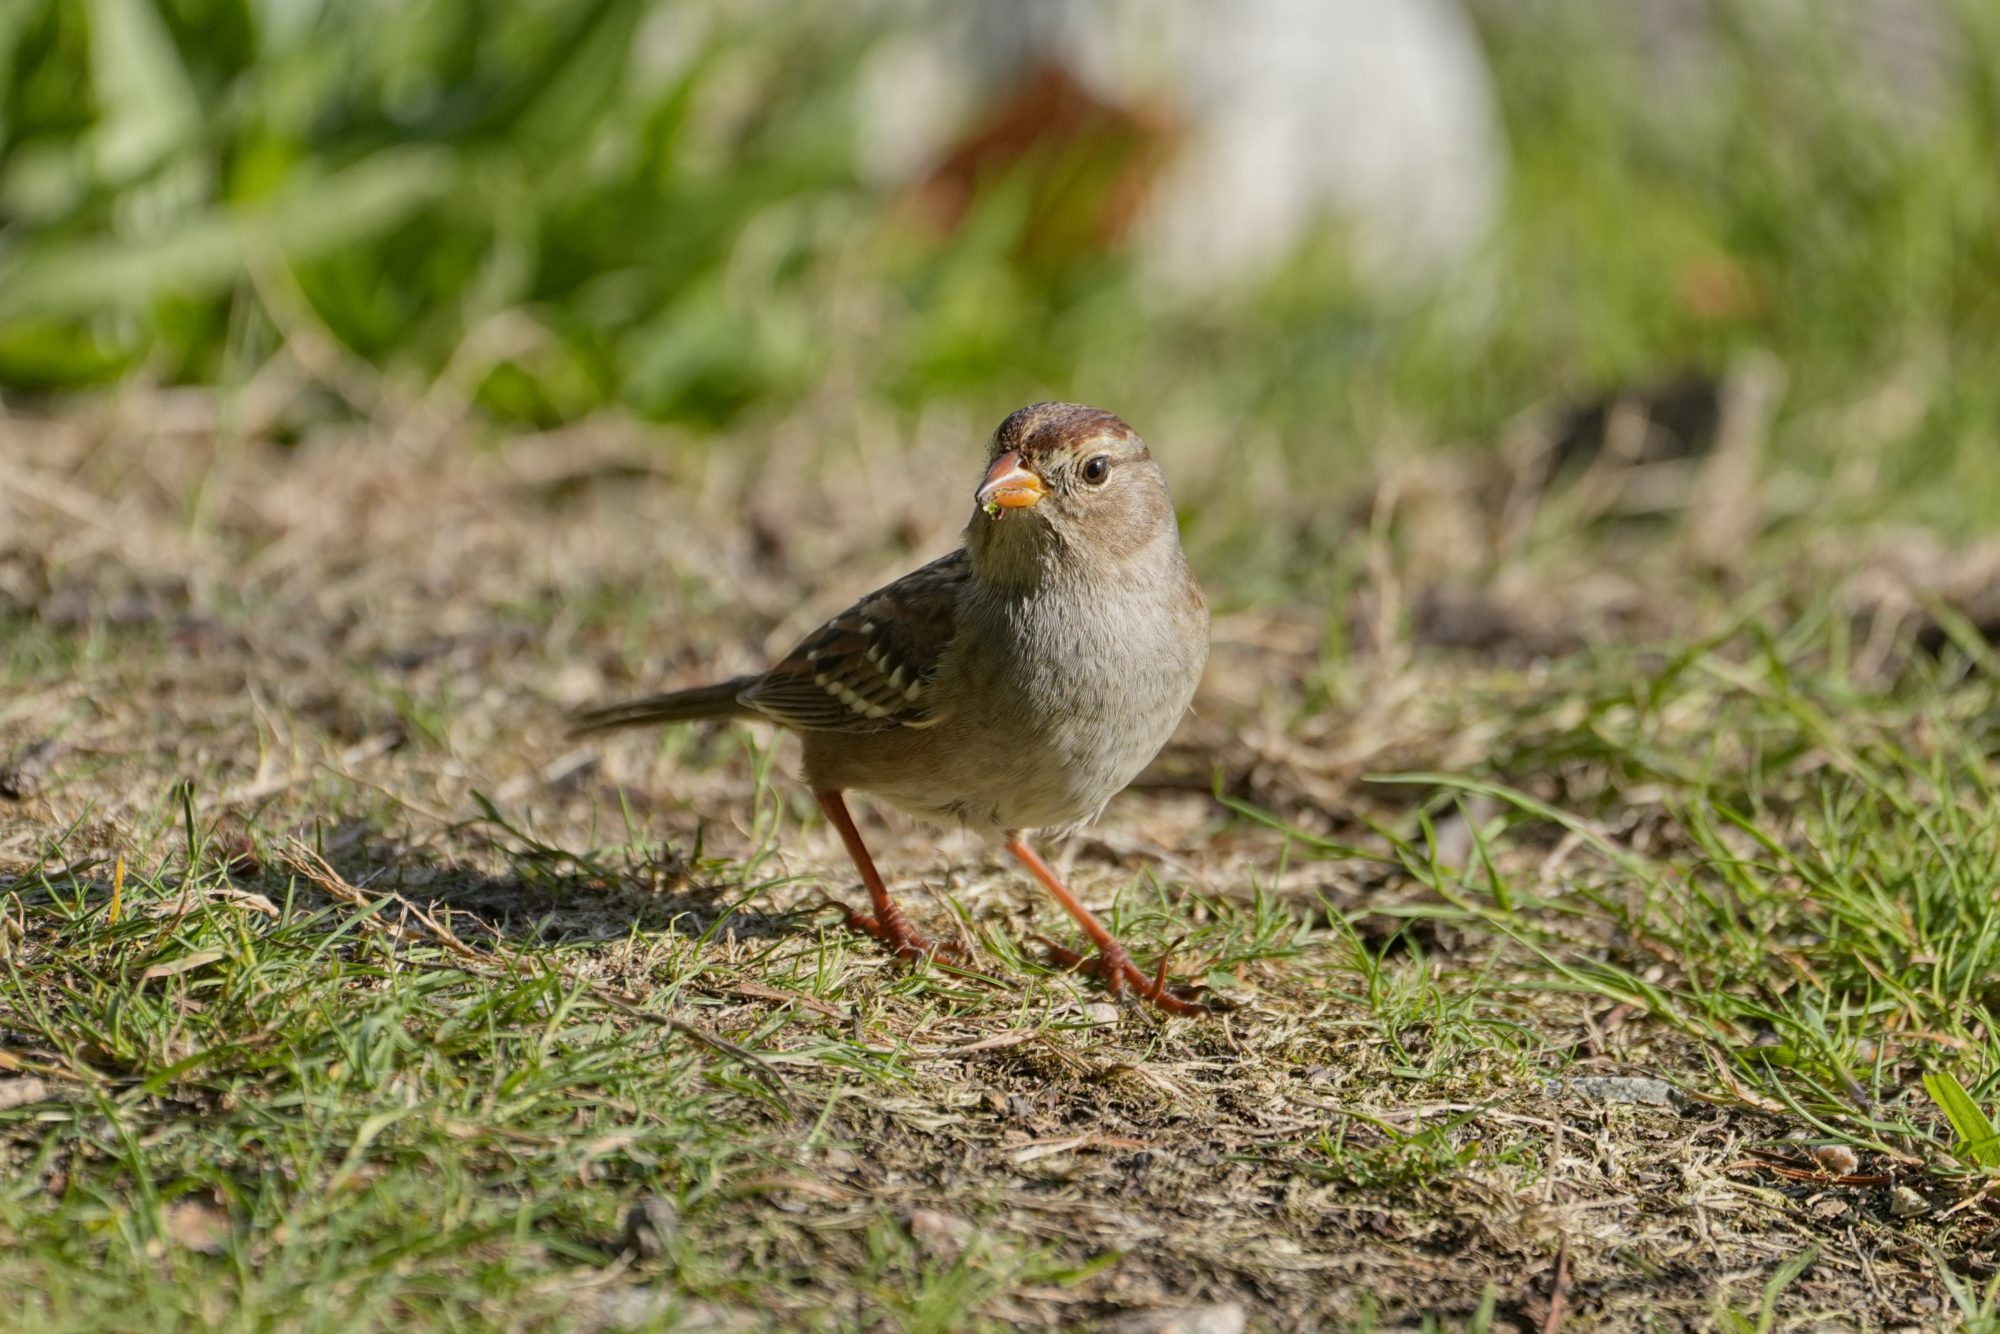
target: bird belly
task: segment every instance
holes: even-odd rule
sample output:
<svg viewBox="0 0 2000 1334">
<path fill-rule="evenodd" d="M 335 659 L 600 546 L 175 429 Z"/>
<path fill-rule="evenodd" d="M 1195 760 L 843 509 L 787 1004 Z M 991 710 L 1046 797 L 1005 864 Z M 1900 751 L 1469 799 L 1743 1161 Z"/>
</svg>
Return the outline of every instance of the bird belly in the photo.
<svg viewBox="0 0 2000 1334">
<path fill-rule="evenodd" d="M 954 824 L 985 835 L 1026 830 L 1072 830 L 1090 822 L 1160 752 L 1186 704 L 1173 699 L 1174 712 L 1121 730 L 1073 717 L 1066 728 L 1017 724 L 1004 730 L 985 720 L 913 730 L 844 734 L 832 745 L 820 734 L 806 734 L 806 776 L 814 787 L 853 790 L 940 824 Z"/>
<path fill-rule="evenodd" d="M 930 734 L 884 733 L 844 736 L 832 746 L 810 733 L 805 738 L 806 776 L 815 789 L 854 790 L 936 823 L 965 827 L 979 834 L 1073 826 L 1089 821 L 1129 777 L 1080 770 L 1031 736 L 1018 736 L 998 745 L 983 739 L 959 745 L 939 730 Z"/>
<path fill-rule="evenodd" d="M 1069 831 L 1094 819 L 1113 796 L 1132 781 L 1166 744 L 1191 700 L 1205 654 L 1205 615 L 1184 600 L 1136 598 L 1123 604 L 1115 622 L 1029 606 L 1015 611 L 1002 634 L 971 634 L 961 641 L 938 685 L 936 724 L 869 733 L 805 734 L 806 773 L 815 786 L 858 790 L 921 816 L 981 832 Z"/>
</svg>

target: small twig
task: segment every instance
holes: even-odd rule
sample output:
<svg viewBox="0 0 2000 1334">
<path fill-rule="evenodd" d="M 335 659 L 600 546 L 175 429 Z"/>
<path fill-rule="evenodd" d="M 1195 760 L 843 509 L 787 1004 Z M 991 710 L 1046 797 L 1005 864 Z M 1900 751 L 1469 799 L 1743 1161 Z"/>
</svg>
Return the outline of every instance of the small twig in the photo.
<svg viewBox="0 0 2000 1334">
<path fill-rule="evenodd" d="M 720 1053 L 727 1055 L 749 1066 L 755 1075 L 780 1097 L 786 1096 L 789 1090 L 782 1077 L 759 1055 L 741 1046 L 675 1016 L 654 1014 L 624 1002 L 596 984 L 585 981 L 584 985 L 597 1000 L 606 1007 L 635 1019 L 662 1025 Z"/>
<path fill-rule="evenodd" d="M 759 982 L 739 980 L 723 988 L 729 994 L 755 999 L 793 1004 L 838 1021 L 845 1021 L 848 1017 L 846 1012 L 831 1004 L 810 996 Z"/>
<path fill-rule="evenodd" d="M 739 1045 L 678 1018 L 669 1017 L 665 1021 L 671 1029 L 701 1044 L 741 1062 L 776 1095 L 782 1099 L 788 1096 L 790 1090 L 783 1079 L 762 1057 Z"/>
<path fill-rule="evenodd" d="M 1012 1048 L 1033 1040 L 1039 1035 L 1034 1029 L 1016 1029 L 957 1046 L 915 1053 L 910 1059 L 916 1061 L 925 1061 L 951 1059 L 992 1051 Z"/>
<path fill-rule="evenodd" d="M 1548 1311 L 1541 1328 L 1543 1334 L 1555 1334 L 1560 1329 L 1567 1312 L 1567 1294 L 1569 1283 L 1569 1238 L 1565 1232 L 1561 1238 L 1550 1289 Z"/>
<path fill-rule="evenodd" d="M 339 901 L 352 906 L 366 906 L 365 896 L 330 867 L 319 853 L 294 836 L 281 848 L 279 858 L 281 862 L 319 889 Z"/>
<path fill-rule="evenodd" d="M 107 1077 L 88 1066 L 74 1065 L 68 1067 L 53 1065 L 5 1048 L 0 1048 L 0 1070 L 51 1078 L 57 1078 L 85 1084 L 101 1084 L 107 1082 Z"/>
<path fill-rule="evenodd" d="M 1984 1203 L 1989 1203 L 2000 1197 L 2000 1182 L 1990 1181 L 1968 1196 L 1936 1215 L 1941 1219 L 1950 1217 Z"/>
</svg>

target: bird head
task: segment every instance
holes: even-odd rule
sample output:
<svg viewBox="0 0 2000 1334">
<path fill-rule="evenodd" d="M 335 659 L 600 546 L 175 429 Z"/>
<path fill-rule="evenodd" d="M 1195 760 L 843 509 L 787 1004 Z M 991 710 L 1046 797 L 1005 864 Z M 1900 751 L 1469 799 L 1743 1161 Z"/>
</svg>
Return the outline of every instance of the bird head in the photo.
<svg viewBox="0 0 2000 1334">
<path fill-rule="evenodd" d="M 1163 536 L 1177 539 L 1171 503 L 1163 479 L 1144 441 L 1118 416 L 1100 409 L 1074 404 L 1042 403 L 1022 408 L 1004 419 L 990 441 L 986 471 L 974 494 L 977 507 L 966 535 L 974 560 L 998 572 L 1008 567 L 1024 575 L 1028 567 L 1079 560 L 1114 565 Z"/>
</svg>

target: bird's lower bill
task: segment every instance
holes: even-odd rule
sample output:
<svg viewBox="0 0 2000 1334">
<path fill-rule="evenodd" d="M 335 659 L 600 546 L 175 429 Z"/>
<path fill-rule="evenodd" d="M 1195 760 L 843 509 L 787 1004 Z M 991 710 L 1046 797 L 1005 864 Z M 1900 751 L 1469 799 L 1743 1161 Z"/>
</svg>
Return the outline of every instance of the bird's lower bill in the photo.
<svg viewBox="0 0 2000 1334">
<path fill-rule="evenodd" d="M 975 493 L 976 502 L 991 518 L 999 518 L 1003 510 L 1033 507 L 1045 497 L 1046 489 L 1042 479 L 1022 462 L 1018 451 L 1007 451 L 994 461 L 985 480 Z"/>
</svg>

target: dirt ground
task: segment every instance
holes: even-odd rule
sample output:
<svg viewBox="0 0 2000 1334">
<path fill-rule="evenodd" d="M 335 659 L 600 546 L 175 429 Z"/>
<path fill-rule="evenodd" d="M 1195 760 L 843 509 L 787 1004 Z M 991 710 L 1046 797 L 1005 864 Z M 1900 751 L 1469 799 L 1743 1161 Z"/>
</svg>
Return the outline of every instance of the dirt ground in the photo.
<svg viewBox="0 0 2000 1334">
<path fill-rule="evenodd" d="M 1380 771 L 1461 772 L 1488 757 L 1517 720 L 1486 705 L 1607 627 L 1676 619 L 1632 596 L 1640 571 L 1579 582 L 1557 613 L 1530 592 L 1469 605 L 1404 568 L 1337 610 L 1223 589 L 1212 670 L 1187 729 L 1144 780 L 1061 854 L 1086 902 L 1121 902 L 1143 958 L 1193 932 L 1179 971 L 1204 968 L 1223 1007 L 1212 1019 L 1170 1022 L 1037 965 L 1031 932 L 1072 939 L 1058 912 L 989 849 L 871 810 L 863 825 L 920 920 L 966 935 L 995 980 L 910 973 L 842 934 L 826 899 L 856 892 L 837 844 L 785 773 L 793 753 L 718 727 L 577 743 L 564 735 L 570 707 L 755 667 L 851 598 L 954 541 L 976 428 L 927 421 L 914 454 L 842 437 L 843 505 L 825 504 L 820 441 L 787 423 L 738 453 L 608 422 L 512 448 L 324 434 L 294 448 L 231 442 L 205 397 L 149 393 L 59 417 L 0 420 L 0 626 L 10 627 L 0 717 L 0 891 L 25 901 L 60 863 L 102 886 L 113 858 L 163 866 L 183 843 L 185 814 L 243 856 L 243 891 L 281 898 L 288 837 L 316 844 L 346 884 L 441 909 L 476 949 L 559 950 L 559 967 L 632 997 L 669 972 L 705 1031 L 755 1051 L 783 1092 L 731 1094 L 727 1113 L 762 1150 L 761 1185 L 701 1214 L 711 1263 L 795 1276 L 760 1297 L 632 1268 L 551 1263 L 561 1323 L 753 1325 L 766 1313 L 874 1325 L 877 1298 L 847 1283 L 896 1230 L 918 1269 L 948 1267 L 979 1321 L 1047 1327 L 1208 1330 L 1329 1327 L 1662 1328 L 1934 1329 L 1950 1318 L 1937 1256 L 1958 1256 L 1975 1278 L 1995 1246 L 1990 1212 L 1960 1210 L 1888 1156 L 1812 1157 L 1807 1124 L 1768 1099 L 1735 1097 L 1717 1053 L 1609 995 L 1546 986 L 1546 965 L 1517 939 L 1451 915 L 1422 880 L 1376 859 L 1319 855 L 1219 803 L 1216 788 L 1311 833 L 1373 847 L 1367 818 L 1410 832 L 1422 791 L 1362 782 Z M 1333 687 L 1322 656 L 1332 630 L 1360 642 L 1391 586 L 1457 646 L 1360 649 Z M 1574 849 L 1554 829 L 1500 854 L 1557 884 Z M 1580 918 L 1568 946 L 1581 959 L 1627 948 Z M 10 1153 L 31 1154 L 39 1123 L 4 1121 Z M 1 1017 L 0 1048 L 48 1057 Z M 894 1078 L 857 1077 L 856 1052 L 894 1066 Z M 635 1196 L 629 1177 L 605 1184 L 613 1211 Z M 1912 1184 L 1930 1203 L 1913 1214 L 1895 1192 Z"/>
</svg>

